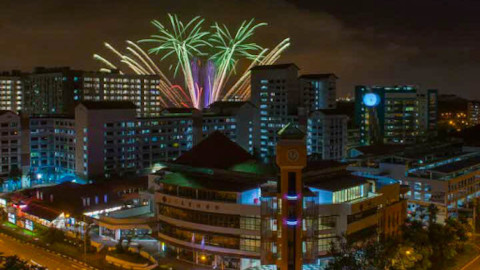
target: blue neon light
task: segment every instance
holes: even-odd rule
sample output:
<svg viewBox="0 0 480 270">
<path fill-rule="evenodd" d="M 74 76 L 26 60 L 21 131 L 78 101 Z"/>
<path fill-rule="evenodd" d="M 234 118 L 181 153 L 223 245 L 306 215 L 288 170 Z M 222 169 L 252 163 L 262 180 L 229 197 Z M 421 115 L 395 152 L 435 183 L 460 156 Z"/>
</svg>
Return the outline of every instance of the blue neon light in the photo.
<svg viewBox="0 0 480 270">
<path fill-rule="evenodd" d="M 380 98 L 377 94 L 373 93 L 368 93 L 363 96 L 363 101 L 365 105 L 369 107 L 373 107 L 377 106 L 380 102 Z"/>
<path fill-rule="evenodd" d="M 286 220 L 286 224 L 289 226 L 296 226 L 298 223 L 298 221 L 296 220 Z"/>
<path fill-rule="evenodd" d="M 297 200 L 298 198 L 298 196 L 296 195 L 286 195 L 287 200 Z"/>
</svg>

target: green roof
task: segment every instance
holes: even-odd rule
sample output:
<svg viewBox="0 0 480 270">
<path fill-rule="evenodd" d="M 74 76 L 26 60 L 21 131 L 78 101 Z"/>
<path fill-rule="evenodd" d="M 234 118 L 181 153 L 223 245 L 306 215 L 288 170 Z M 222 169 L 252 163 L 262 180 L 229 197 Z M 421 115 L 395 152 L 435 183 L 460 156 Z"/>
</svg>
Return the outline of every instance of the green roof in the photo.
<svg viewBox="0 0 480 270">
<path fill-rule="evenodd" d="M 236 164 L 230 168 L 231 171 L 248 173 L 264 175 L 274 174 L 276 169 L 266 164 L 262 164 L 254 162 L 246 162 L 244 163 Z"/>
<path fill-rule="evenodd" d="M 186 175 L 185 174 L 176 172 L 177 173 L 174 173 L 166 174 L 164 179 L 162 179 L 162 182 L 166 184 L 178 185 L 179 186 L 194 188 L 204 188 L 198 182 L 193 180 Z"/>
</svg>

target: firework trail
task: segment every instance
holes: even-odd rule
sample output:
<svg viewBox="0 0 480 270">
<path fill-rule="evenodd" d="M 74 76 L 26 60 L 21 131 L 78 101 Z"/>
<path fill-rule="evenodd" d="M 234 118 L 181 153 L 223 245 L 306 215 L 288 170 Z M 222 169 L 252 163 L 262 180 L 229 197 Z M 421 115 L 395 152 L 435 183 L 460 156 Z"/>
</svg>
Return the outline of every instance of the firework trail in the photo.
<svg viewBox="0 0 480 270">
<path fill-rule="evenodd" d="M 136 43 L 127 40 L 127 47 L 128 55 L 121 53 L 108 43 L 104 45 L 125 65 L 137 75 L 158 75 L 161 79 L 158 87 L 162 95 L 162 105 L 166 107 L 171 105 L 176 106 L 194 107 L 200 109 L 208 106 L 212 103 L 219 100 L 247 100 L 250 95 L 250 69 L 257 65 L 270 65 L 277 61 L 283 52 L 291 45 L 288 37 L 271 50 L 265 49 L 255 43 L 247 41 L 254 35 L 256 29 L 268 24 L 260 23 L 255 24 L 253 19 L 249 21 L 245 21 L 234 31 L 230 31 L 226 25 L 214 23 L 208 31 L 201 29 L 205 20 L 200 17 L 196 17 L 185 23 L 180 20 L 177 15 L 168 14 L 169 23 L 165 25 L 156 20 L 152 21 L 158 32 L 147 39 L 138 42 L 154 44 L 154 46 L 148 50 L 148 54 Z M 173 57 L 175 62 L 173 74 L 175 78 L 181 72 L 185 89 L 177 84 L 173 84 L 152 59 L 149 55 L 161 55 L 160 61 Z M 115 64 L 98 54 L 94 54 L 94 59 L 101 62 L 105 66 L 99 70 L 105 73 L 120 69 Z M 229 79 L 235 76 L 237 63 L 241 60 L 247 60 L 251 61 L 248 67 L 235 82 L 229 83 Z M 227 83 L 232 85 L 228 91 L 225 90 Z"/>
</svg>

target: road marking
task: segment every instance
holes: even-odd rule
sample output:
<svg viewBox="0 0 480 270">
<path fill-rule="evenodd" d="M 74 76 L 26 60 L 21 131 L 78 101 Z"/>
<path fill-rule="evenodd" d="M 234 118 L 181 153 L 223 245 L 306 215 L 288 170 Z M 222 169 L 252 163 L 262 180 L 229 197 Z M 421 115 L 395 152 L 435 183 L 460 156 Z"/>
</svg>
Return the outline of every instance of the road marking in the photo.
<svg viewBox="0 0 480 270">
<path fill-rule="evenodd" d="M 463 270 L 465 269 L 471 265 L 480 258 L 480 255 L 479 255 L 476 257 L 463 267 L 459 270 Z"/>
</svg>

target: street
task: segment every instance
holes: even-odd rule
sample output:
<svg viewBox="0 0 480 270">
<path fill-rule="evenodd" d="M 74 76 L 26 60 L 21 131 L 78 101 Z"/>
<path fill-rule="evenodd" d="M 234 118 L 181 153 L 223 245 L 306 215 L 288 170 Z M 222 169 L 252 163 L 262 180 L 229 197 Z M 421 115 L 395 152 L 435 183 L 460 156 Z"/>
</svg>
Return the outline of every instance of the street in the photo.
<svg viewBox="0 0 480 270">
<path fill-rule="evenodd" d="M 81 264 L 72 261 L 59 255 L 52 253 L 48 252 L 42 248 L 22 243 L 0 233 L 0 252 L 7 256 L 16 255 L 22 259 L 28 261 L 32 261 L 43 266 L 51 270 L 68 269 L 88 269 Z"/>
<path fill-rule="evenodd" d="M 462 270 L 476 270 L 480 269 L 480 256 L 477 257 L 461 269 Z"/>
</svg>

